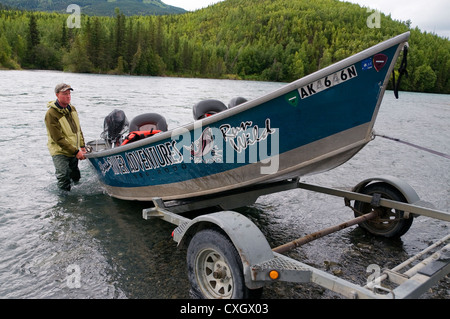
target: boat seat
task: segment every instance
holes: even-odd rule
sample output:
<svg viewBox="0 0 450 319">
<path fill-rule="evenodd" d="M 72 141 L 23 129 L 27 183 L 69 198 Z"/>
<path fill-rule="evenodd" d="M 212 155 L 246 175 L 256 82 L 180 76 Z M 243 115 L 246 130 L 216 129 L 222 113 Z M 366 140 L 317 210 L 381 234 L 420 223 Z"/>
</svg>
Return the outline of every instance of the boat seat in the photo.
<svg viewBox="0 0 450 319">
<path fill-rule="evenodd" d="M 232 108 L 239 105 L 244 103 L 248 100 L 242 97 L 236 97 L 232 99 L 231 99 L 228 105 L 229 108 Z"/>
<path fill-rule="evenodd" d="M 205 100 L 201 101 L 194 105 L 193 110 L 193 114 L 194 120 L 197 120 L 202 119 L 221 112 L 227 109 L 226 105 L 222 102 L 218 100 L 210 99 L 209 100 Z"/>
<path fill-rule="evenodd" d="M 146 113 L 136 116 L 130 123 L 129 128 L 130 132 L 137 131 L 149 131 L 153 130 L 166 131 L 168 130 L 168 126 L 166 120 L 162 115 L 155 113 Z"/>
</svg>

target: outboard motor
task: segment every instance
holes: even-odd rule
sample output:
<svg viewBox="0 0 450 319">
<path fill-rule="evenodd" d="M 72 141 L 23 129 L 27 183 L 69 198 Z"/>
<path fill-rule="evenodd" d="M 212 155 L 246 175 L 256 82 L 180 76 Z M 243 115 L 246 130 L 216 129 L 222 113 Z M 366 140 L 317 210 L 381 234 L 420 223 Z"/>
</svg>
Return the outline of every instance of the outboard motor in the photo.
<svg viewBox="0 0 450 319">
<path fill-rule="evenodd" d="M 104 130 L 101 134 L 101 138 L 102 138 L 113 147 L 120 145 L 122 142 L 122 136 L 128 132 L 129 127 L 129 123 L 127 118 L 125 114 L 122 110 L 114 109 L 109 115 L 105 117 L 104 122 Z"/>
<path fill-rule="evenodd" d="M 199 120 L 218 113 L 227 109 L 226 105 L 220 101 L 218 100 L 211 99 L 207 100 L 204 100 L 197 103 L 193 108 L 193 114 L 194 120 Z"/>
</svg>

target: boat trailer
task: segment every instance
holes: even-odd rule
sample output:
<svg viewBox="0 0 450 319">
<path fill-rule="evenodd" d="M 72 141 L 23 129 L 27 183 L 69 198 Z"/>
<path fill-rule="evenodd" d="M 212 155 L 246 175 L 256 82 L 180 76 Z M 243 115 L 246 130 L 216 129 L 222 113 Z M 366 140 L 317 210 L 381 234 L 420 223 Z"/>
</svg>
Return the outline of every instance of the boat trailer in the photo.
<svg viewBox="0 0 450 319">
<path fill-rule="evenodd" d="M 154 207 L 143 210 L 143 219 L 159 218 L 178 226 L 173 233 L 173 239 L 181 246 L 187 247 L 187 264 L 192 296 L 200 298 L 232 298 L 243 299 L 258 296 L 265 285 L 278 281 L 300 283 L 314 283 L 348 298 L 357 299 L 396 299 L 417 298 L 450 273 L 450 235 L 446 236 L 424 250 L 394 268 L 373 273 L 364 287 L 353 283 L 284 255 L 288 251 L 327 235 L 357 224 L 375 235 L 386 237 L 398 237 L 404 234 L 411 225 L 413 218 L 421 215 L 450 222 L 450 213 L 434 209 L 432 204 L 420 200 L 415 191 L 406 183 L 392 176 L 382 176 L 365 180 L 357 185 L 350 191 L 325 187 L 304 183 L 297 179 L 256 186 L 231 192 L 181 201 L 163 201 L 157 197 L 153 201 Z M 253 222 L 243 215 L 231 210 L 254 204 L 259 196 L 297 188 L 344 198 L 345 204 L 355 212 L 355 219 L 318 231 L 275 248 L 271 248 L 262 232 Z M 219 211 L 198 216 L 192 219 L 185 217 L 179 214 L 218 206 Z"/>
</svg>

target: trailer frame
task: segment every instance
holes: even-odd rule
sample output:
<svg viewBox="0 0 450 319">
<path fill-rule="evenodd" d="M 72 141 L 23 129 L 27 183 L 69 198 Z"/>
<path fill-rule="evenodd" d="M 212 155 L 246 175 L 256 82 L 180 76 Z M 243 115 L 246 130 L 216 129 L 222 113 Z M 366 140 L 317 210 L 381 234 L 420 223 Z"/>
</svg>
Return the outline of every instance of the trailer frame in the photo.
<svg viewBox="0 0 450 319">
<path fill-rule="evenodd" d="M 411 186 L 398 178 L 390 176 L 380 176 L 362 181 L 350 191 L 304 183 L 297 179 L 287 180 L 275 183 L 257 185 L 252 187 L 231 192 L 180 201 L 163 201 L 159 198 L 153 198 L 154 207 L 143 209 L 143 219 L 159 218 L 177 226 L 173 233 L 173 239 L 181 246 L 188 246 L 192 238 L 199 232 L 206 229 L 220 229 L 231 241 L 239 255 L 246 288 L 250 290 L 256 290 L 276 281 L 300 283 L 313 283 L 351 299 L 396 299 L 417 298 L 443 278 L 450 272 L 450 242 L 450 235 L 448 235 L 396 267 L 382 271 L 363 287 L 279 253 L 295 248 L 300 245 L 333 232 L 360 223 L 361 219 L 356 219 L 316 233 L 279 247 L 272 248 L 258 227 L 245 216 L 232 210 L 236 208 L 250 205 L 263 195 L 300 188 L 306 190 L 343 198 L 346 206 L 350 206 L 352 201 L 368 203 L 375 209 L 379 207 L 400 210 L 404 212 L 403 218 L 413 218 L 419 216 L 425 216 L 449 222 L 450 213 L 435 209 L 432 204 L 422 201 Z M 361 193 L 365 186 L 375 182 L 384 183 L 394 187 L 403 195 L 407 202 L 403 202 L 381 198 L 379 194 L 367 195 Z M 218 212 L 203 214 L 192 219 L 183 216 L 180 214 L 216 206 Z M 389 281 L 389 287 L 395 284 L 396 288 L 387 288 L 381 284 Z M 375 218 L 368 214 L 357 218 Z M 407 266 L 411 268 L 401 273 Z M 226 274 L 216 274 L 217 278 Z"/>
</svg>

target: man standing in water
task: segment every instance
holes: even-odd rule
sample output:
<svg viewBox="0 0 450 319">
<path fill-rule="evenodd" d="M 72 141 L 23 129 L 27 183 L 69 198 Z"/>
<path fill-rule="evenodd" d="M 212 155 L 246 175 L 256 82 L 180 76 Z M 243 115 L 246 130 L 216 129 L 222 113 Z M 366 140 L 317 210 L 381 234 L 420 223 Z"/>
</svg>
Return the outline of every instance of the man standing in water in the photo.
<svg viewBox="0 0 450 319">
<path fill-rule="evenodd" d="M 48 110 L 45 117 L 45 122 L 47 130 L 48 140 L 47 146 L 52 157 L 56 172 L 57 183 L 59 188 L 66 191 L 70 191 L 71 187 L 71 181 L 78 182 L 81 176 L 77 161 L 86 159 L 84 155 L 86 152 L 84 139 L 79 120 L 78 114 L 74 106 L 70 104 L 71 100 L 71 91 L 74 91 L 69 84 L 62 83 L 55 86 L 55 93 L 58 100 L 47 103 Z"/>
</svg>

